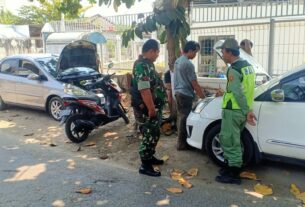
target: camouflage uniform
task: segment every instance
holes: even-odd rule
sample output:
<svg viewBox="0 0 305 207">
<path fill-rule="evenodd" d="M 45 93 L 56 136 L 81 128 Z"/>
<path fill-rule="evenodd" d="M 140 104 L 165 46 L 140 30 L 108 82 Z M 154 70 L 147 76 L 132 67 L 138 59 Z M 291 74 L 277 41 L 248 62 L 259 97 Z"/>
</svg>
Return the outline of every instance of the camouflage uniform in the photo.
<svg viewBox="0 0 305 207">
<path fill-rule="evenodd" d="M 132 86 L 132 90 L 137 92 L 139 94 L 132 93 L 132 103 L 133 107 L 137 108 L 143 112 L 143 117 L 141 125 L 140 130 L 143 136 L 140 146 L 139 151 L 140 156 L 142 160 L 148 160 L 152 158 L 155 152 L 155 149 L 159 139 L 160 135 L 160 125 L 162 117 L 162 109 L 164 105 L 165 101 L 166 94 L 164 86 L 162 81 L 155 69 L 154 64 L 150 61 L 146 59 L 141 59 L 137 64 L 134 69 L 133 75 Z M 145 105 L 140 95 L 139 91 L 145 89 L 150 89 L 156 109 L 157 116 L 152 119 L 149 118 L 147 108 L 141 109 L 138 108 L 141 103 Z"/>
</svg>

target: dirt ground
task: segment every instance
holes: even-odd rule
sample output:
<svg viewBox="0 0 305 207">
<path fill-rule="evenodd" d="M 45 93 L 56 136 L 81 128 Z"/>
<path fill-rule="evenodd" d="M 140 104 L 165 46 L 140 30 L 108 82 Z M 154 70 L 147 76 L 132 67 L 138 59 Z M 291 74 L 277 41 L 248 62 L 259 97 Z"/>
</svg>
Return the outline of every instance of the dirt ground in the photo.
<svg viewBox="0 0 305 207">
<path fill-rule="evenodd" d="M 122 119 L 113 122 L 94 131 L 85 142 L 79 144 L 71 143 L 65 135 L 63 126 L 59 126 L 59 123 L 50 118 L 46 112 L 11 106 L 6 110 L 0 112 L 0 138 L 2 133 L 18 135 L 24 144 L 33 144 L 46 146 L 50 150 L 54 147 L 58 147 L 65 151 L 71 152 L 72 156 L 76 156 L 86 159 L 98 159 L 102 162 L 106 162 L 125 167 L 137 171 L 140 164 L 138 152 L 139 138 L 135 138 L 134 125 L 134 121 L 130 107 L 129 117 L 131 121 L 127 126 Z M 165 155 L 169 155 L 169 159 L 160 169 L 163 176 L 169 176 L 171 169 L 177 169 L 186 170 L 197 167 L 199 172 L 197 177 L 193 178 L 192 183 L 196 185 L 196 182 L 205 183 L 208 185 L 216 185 L 223 189 L 223 185 L 215 182 L 214 179 L 219 167 L 214 164 L 205 154 L 199 150 L 177 151 L 175 147 L 176 143 L 176 134 L 169 136 L 162 135 L 157 147 L 157 157 L 161 158 Z M 260 179 L 265 183 L 270 184 L 276 189 L 276 195 L 292 198 L 289 189 L 291 183 L 297 183 L 303 189 L 305 189 L 304 181 L 305 179 L 304 168 L 271 162 L 267 162 L 250 168 L 250 171 L 255 172 Z M 241 187 L 229 185 L 228 187 L 247 189 L 252 189 L 256 181 L 245 180 Z"/>
<path fill-rule="evenodd" d="M 106 162 L 112 162 L 119 165 L 122 165 L 128 168 L 138 169 L 140 162 L 138 152 L 138 148 L 141 137 L 140 134 L 137 138 L 134 128 L 134 119 L 132 115 L 132 109 L 129 107 L 129 112 L 130 124 L 126 125 L 122 118 L 116 121 L 93 131 L 85 142 L 78 144 L 72 143 L 65 135 L 64 126 L 59 126 L 59 122 L 52 120 L 45 112 L 12 106 L 5 110 L 0 112 L 0 129 L 5 132 L 12 133 L 20 136 L 25 144 L 34 144 L 47 145 L 57 147 L 62 147 L 66 150 L 89 159 L 100 159 Z M 175 168 L 187 170 L 194 167 L 198 168 L 201 171 L 217 171 L 218 167 L 211 163 L 207 157 L 202 155 L 202 152 L 198 150 L 184 151 L 177 151 L 175 147 L 176 143 L 176 134 L 169 136 L 161 135 L 156 151 L 157 157 L 161 158 L 165 155 L 169 155 L 169 159 L 164 166 L 160 167 L 162 172 L 166 173 Z M 213 177 L 209 178 L 203 178 L 206 180 L 213 179 Z"/>
</svg>

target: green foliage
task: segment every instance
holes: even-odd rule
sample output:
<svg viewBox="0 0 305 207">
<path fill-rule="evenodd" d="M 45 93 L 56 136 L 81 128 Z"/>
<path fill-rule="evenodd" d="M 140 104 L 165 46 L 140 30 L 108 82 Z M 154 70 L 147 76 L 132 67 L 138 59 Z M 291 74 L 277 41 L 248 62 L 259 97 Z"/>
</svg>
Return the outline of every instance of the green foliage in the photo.
<svg viewBox="0 0 305 207">
<path fill-rule="evenodd" d="M 82 5 L 80 4 L 80 0 L 35 0 L 40 4 L 37 6 L 24 6 L 19 10 L 19 14 L 18 15 L 24 24 L 42 24 L 51 21 L 61 20 L 61 13 L 65 14 L 65 19 L 72 19 L 79 18 L 82 12 L 83 12 L 92 7 L 93 3 L 97 2 L 94 0 L 86 0 L 92 5 L 83 9 Z M 32 1 L 36 1 L 34 0 L 29 0 Z"/>
<path fill-rule="evenodd" d="M 179 40 L 181 43 L 185 43 L 187 37 L 190 33 L 190 27 L 186 20 L 185 14 L 186 12 L 184 8 L 178 5 L 176 9 L 168 10 L 154 10 L 154 13 L 141 22 L 132 26 L 132 27 L 124 32 L 122 36 L 123 40 L 123 46 L 127 46 L 130 40 L 134 39 L 134 33 L 138 37 L 142 39 L 143 37 L 143 33 L 150 33 L 156 31 L 161 28 L 169 29 L 174 39 L 178 39 L 177 45 L 179 45 Z M 166 43 L 168 38 L 165 30 L 159 31 L 160 35 L 158 37 L 161 43 Z"/>
<path fill-rule="evenodd" d="M 1 11 L 0 14 L 0 24 L 23 24 L 22 19 L 17 16 L 13 14 L 9 11 Z"/>
</svg>

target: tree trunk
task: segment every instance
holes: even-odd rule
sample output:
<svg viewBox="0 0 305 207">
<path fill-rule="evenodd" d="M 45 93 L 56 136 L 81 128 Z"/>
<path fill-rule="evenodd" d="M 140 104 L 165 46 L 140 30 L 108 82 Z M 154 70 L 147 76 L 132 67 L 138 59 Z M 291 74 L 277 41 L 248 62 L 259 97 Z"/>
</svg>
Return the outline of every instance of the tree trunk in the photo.
<svg viewBox="0 0 305 207">
<path fill-rule="evenodd" d="M 174 68 L 174 64 L 177 58 L 175 52 L 175 41 L 173 36 L 169 28 L 166 28 L 167 36 L 167 42 L 168 58 L 168 65 L 171 71 L 172 69 L 172 72 Z"/>
</svg>

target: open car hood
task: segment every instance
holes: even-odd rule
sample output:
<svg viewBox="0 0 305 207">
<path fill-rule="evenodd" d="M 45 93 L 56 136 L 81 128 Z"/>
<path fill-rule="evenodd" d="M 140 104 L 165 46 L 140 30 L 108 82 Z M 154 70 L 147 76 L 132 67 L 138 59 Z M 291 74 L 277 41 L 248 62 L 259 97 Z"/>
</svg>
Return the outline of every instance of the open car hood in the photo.
<svg viewBox="0 0 305 207">
<path fill-rule="evenodd" d="M 94 43 L 84 40 L 79 40 L 71 43 L 65 46 L 60 55 L 57 67 L 57 70 L 58 74 L 62 74 L 66 71 L 71 69 L 72 68 L 87 68 L 99 72 L 98 69 L 98 62 L 97 58 L 98 58 L 96 45 Z"/>
<path fill-rule="evenodd" d="M 240 57 L 245 60 L 246 60 L 252 65 L 254 69 L 256 74 L 263 74 L 271 78 L 269 75 L 260 63 L 251 56 L 248 54 L 242 49 L 240 49 Z M 221 46 L 224 42 L 224 40 L 220 40 L 216 42 L 213 48 L 220 57 L 222 58 L 222 54 L 221 49 L 217 49 L 217 47 Z"/>
</svg>

